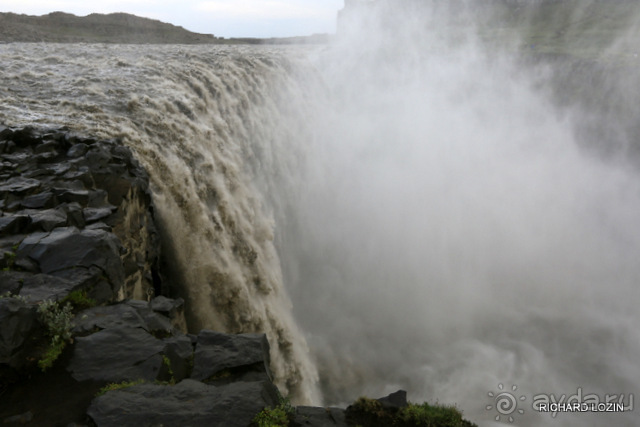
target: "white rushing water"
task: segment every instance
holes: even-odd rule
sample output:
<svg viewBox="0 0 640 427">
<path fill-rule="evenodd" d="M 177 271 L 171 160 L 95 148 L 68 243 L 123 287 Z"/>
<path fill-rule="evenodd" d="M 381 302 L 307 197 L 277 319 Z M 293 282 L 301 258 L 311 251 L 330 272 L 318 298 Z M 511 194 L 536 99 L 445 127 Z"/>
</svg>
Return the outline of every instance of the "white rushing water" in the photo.
<svg viewBox="0 0 640 427">
<path fill-rule="evenodd" d="M 0 121 L 6 125 L 67 126 L 79 133 L 103 138 L 118 137 L 131 147 L 150 174 L 154 202 L 163 237 L 164 252 L 173 281 L 188 302 L 190 329 L 208 328 L 236 333 L 266 331 L 272 348 L 272 368 L 278 385 L 296 401 L 309 403 L 320 400 L 316 389 L 317 375 L 304 341 L 291 315 L 291 303 L 284 290 L 279 258 L 274 246 L 274 221 L 255 182 L 271 180 L 270 174 L 283 173 L 274 164 L 279 152 L 297 136 L 288 96 L 291 92 L 297 109 L 301 106 L 299 84 L 290 74 L 294 59 L 285 58 L 281 53 L 245 48 L 202 47 L 16 44 L 0 46 L 2 82 Z"/>
<path fill-rule="evenodd" d="M 633 165 L 602 161 L 579 147 L 577 112 L 558 109 L 538 88 L 545 78 L 533 77 L 501 55 L 487 55 L 472 41 L 436 32 L 416 45 L 409 38 L 426 35 L 410 32 L 405 40 L 356 37 L 330 47 L 299 48 L 9 44 L 0 46 L 0 123 L 7 125 L 66 125 L 86 135 L 123 138 L 148 170 L 172 275 L 188 302 L 191 328 L 212 328 L 232 332 L 266 331 L 272 347 L 272 367 L 280 388 L 301 403 L 346 404 L 364 393 L 375 398 L 404 387 L 412 400 L 457 404 L 468 418 L 482 426 L 513 417 L 516 425 L 534 426 L 637 425 L 637 410 L 623 414 L 537 414 L 531 403 L 545 395 L 621 395 L 627 408 L 640 383 L 639 280 L 640 226 L 640 181 Z M 523 412 L 499 413 L 493 397 L 504 391 L 513 394 Z"/>
</svg>

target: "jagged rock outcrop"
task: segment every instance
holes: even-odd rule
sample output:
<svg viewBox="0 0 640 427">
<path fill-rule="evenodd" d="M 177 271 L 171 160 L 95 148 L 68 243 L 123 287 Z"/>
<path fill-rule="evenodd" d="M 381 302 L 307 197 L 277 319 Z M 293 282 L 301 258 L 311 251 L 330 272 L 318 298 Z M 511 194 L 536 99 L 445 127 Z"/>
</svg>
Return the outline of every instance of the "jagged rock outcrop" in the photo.
<svg viewBox="0 0 640 427">
<path fill-rule="evenodd" d="M 128 149 L 115 140 L 101 141 L 77 136 L 66 130 L 9 129 L 0 127 L 0 392 L 0 419 L 4 424 L 121 426 L 126 425 L 177 425 L 246 426 L 266 406 L 277 406 L 280 397 L 269 372 L 269 345 L 264 334 L 229 335 L 204 329 L 197 335 L 186 335 L 183 300 L 154 295 L 164 287 L 159 284 L 159 242 L 154 224 L 147 176 Z M 96 392 L 110 383 L 110 390 L 96 398 Z"/>
<path fill-rule="evenodd" d="M 157 234 L 153 221 L 147 175 L 128 149 L 115 140 L 98 141 L 77 136 L 65 129 L 44 130 L 0 128 L 0 268 L 4 270 L 0 282 L 0 293 L 10 292 L 24 296 L 22 290 L 9 289 L 8 283 L 33 283 L 28 274 L 40 276 L 41 288 L 85 289 L 90 297 L 102 303 L 130 298 L 147 299 L 154 294 L 154 273 L 159 256 Z M 60 300 L 65 294 L 38 295 L 31 284 L 30 300 L 36 303 L 40 297 Z"/>
</svg>

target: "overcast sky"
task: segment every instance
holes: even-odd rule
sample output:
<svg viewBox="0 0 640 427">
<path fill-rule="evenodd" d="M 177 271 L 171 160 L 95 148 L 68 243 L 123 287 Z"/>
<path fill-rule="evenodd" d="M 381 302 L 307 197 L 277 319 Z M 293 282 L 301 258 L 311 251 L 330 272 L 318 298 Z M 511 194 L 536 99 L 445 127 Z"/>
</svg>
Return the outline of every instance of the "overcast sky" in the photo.
<svg viewBox="0 0 640 427">
<path fill-rule="evenodd" d="M 93 2 L 85 0 L 1 0 L 0 11 L 37 15 L 41 15 L 56 11 L 63 11 L 82 16 L 92 13 L 101 13 L 124 12 L 155 19 L 181 26 L 191 31 L 226 37 L 280 37 L 335 32 L 336 12 L 343 7 L 344 0 L 150 0 L 101 0 Z"/>
</svg>

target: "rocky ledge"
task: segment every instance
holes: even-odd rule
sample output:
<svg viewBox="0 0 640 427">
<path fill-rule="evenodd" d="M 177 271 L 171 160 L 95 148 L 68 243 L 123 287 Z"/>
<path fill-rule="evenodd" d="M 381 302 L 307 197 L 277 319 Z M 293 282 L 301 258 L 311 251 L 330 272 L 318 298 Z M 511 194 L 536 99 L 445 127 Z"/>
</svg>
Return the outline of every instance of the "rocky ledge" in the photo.
<svg viewBox="0 0 640 427">
<path fill-rule="evenodd" d="M 338 408 L 292 407 L 273 384 L 269 366 L 269 345 L 264 334 L 232 335 L 203 329 L 196 335 L 187 333 L 184 312 L 184 301 L 160 295 L 172 286 L 161 281 L 159 244 L 146 173 L 119 140 L 95 140 L 75 135 L 67 129 L 15 129 L 0 127 L 0 420 L 4 425 L 121 427 L 126 426 L 279 426 L 416 425 L 467 425 L 405 422 L 402 408 L 408 408 L 404 391 L 379 400 L 361 399 L 346 410 Z"/>
<path fill-rule="evenodd" d="M 186 334 L 183 301 L 163 297 L 159 268 L 159 246 L 146 173 L 120 141 L 83 138 L 66 129 L 0 128 L 0 400 L 0 420 L 7 425 L 65 426 L 70 425 L 121 426 L 133 425 L 248 426 L 265 407 L 277 407 L 282 399 L 272 382 L 269 367 L 269 345 L 264 334 L 231 335 L 205 330 L 196 335 Z"/>
</svg>

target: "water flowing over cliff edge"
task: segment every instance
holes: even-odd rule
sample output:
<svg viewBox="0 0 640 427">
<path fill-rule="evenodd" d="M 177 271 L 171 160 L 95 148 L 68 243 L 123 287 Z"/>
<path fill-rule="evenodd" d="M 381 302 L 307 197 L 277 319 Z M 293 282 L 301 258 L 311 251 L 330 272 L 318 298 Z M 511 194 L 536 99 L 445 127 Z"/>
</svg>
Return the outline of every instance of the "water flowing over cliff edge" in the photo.
<svg viewBox="0 0 640 427">
<path fill-rule="evenodd" d="M 635 360 L 640 350 L 637 310 L 640 236 L 636 223 L 640 200 L 636 166 L 615 156 L 602 161 L 597 150 L 585 149 L 596 140 L 617 146 L 616 152 L 634 151 L 627 132 L 591 134 L 593 110 L 550 95 L 554 81 L 543 66 L 530 73 L 509 58 L 447 32 L 405 32 L 391 42 L 387 35 L 355 37 L 330 48 L 293 48 L 11 44 L 0 46 L 0 122 L 10 125 L 62 125 L 99 138 L 121 137 L 149 172 L 169 273 L 190 310 L 189 327 L 238 332 L 266 331 L 271 343 L 273 372 L 280 388 L 302 402 L 327 403 L 346 403 L 361 393 L 376 396 L 406 387 L 416 399 L 458 404 L 472 421 L 496 419 L 487 393 L 503 383 L 528 397 L 521 425 L 599 425 L 599 415 L 551 417 L 531 410 L 531 396 L 543 393 L 572 394 L 579 386 L 586 393 L 633 393 L 640 382 Z M 619 425 L 633 425 L 633 413 L 613 417 Z"/>
<path fill-rule="evenodd" d="M 283 288 L 280 264 L 273 242 L 273 220 L 252 178 L 264 180 L 277 171 L 272 165 L 278 144 L 285 144 L 295 136 L 290 120 L 285 118 L 284 90 L 294 90 L 296 83 L 287 71 L 289 60 L 277 54 L 255 51 L 157 46 L 150 47 L 90 45 L 3 45 L 5 89 L 1 120 L 7 124 L 67 125 L 75 131 L 100 137 L 120 137 L 132 147 L 151 176 L 151 183 L 172 276 L 192 308 L 190 327 L 196 331 L 203 327 L 236 333 L 262 331 L 268 334 L 272 346 L 273 368 L 278 385 L 305 403 L 319 398 L 314 391 L 316 374 L 303 339 L 291 317 L 291 304 Z"/>
</svg>

